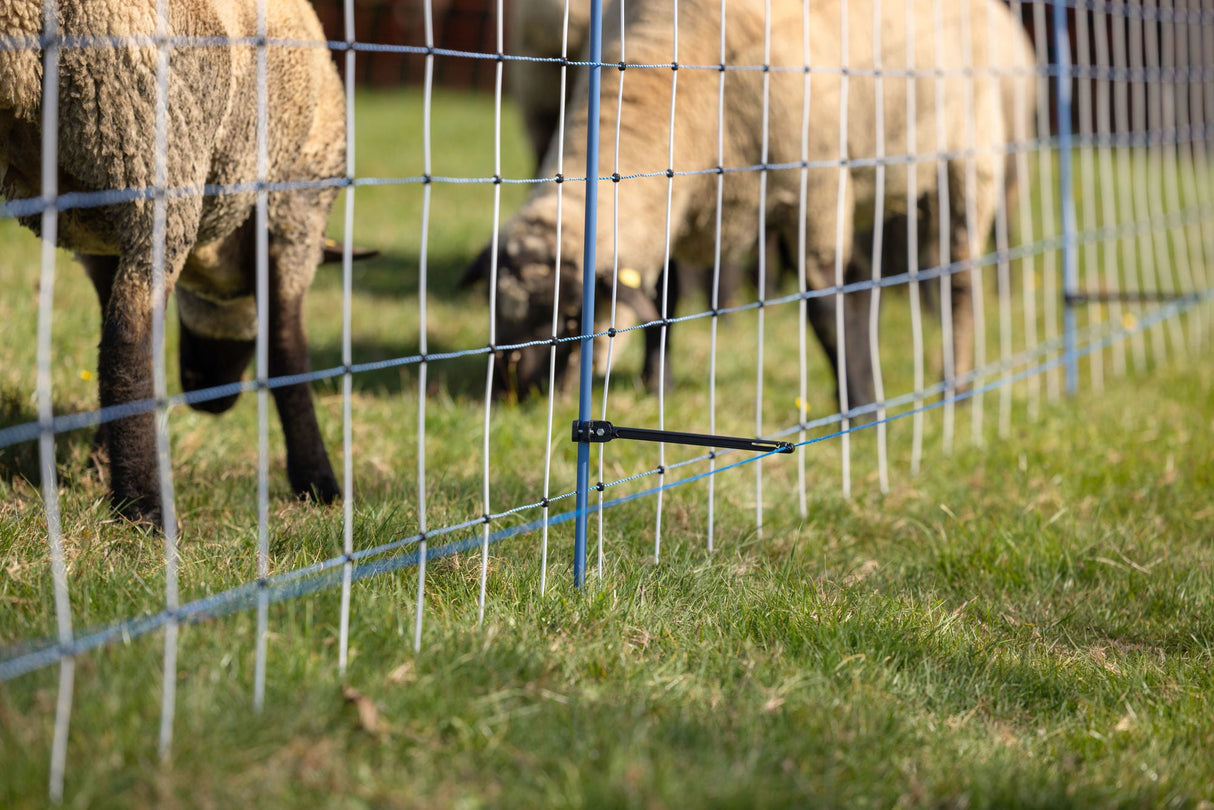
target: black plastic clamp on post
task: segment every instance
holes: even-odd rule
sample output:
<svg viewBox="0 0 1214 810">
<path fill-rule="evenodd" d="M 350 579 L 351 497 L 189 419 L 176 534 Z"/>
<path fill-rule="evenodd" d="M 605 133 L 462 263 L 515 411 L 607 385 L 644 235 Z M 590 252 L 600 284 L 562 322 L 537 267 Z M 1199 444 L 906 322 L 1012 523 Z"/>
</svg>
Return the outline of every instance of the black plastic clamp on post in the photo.
<svg viewBox="0 0 1214 810">
<path fill-rule="evenodd" d="M 602 443 L 617 439 L 621 439 L 745 450 L 756 452 L 775 452 L 789 454 L 794 452 L 795 446 L 790 442 L 660 430 L 614 426 L 610 421 L 598 420 L 583 422 L 575 420 L 572 424 L 572 442 Z"/>
</svg>

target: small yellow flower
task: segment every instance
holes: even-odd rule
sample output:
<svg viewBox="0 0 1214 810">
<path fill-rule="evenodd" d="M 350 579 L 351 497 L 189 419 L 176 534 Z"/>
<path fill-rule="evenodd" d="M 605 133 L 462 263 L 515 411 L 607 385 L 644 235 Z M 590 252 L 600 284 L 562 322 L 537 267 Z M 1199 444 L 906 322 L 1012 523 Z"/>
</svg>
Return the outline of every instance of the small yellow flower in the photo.
<svg viewBox="0 0 1214 810">
<path fill-rule="evenodd" d="M 802 397 L 797 397 L 795 400 L 795 405 L 798 410 L 800 410 L 804 403 L 805 412 L 809 414 L 810 408 L 807 402 L 803 403 Z"/>
<path fill-rule="evenodd" d="M 86 369 L 87 370 L 81 370 L 79 375 L 81 380 L 88 381 L 92 380 L 93 376 L 92 372 Z"/>
<path fill-rule="evenodd" d="M 1123 327 L 1128 330 L 1132 330 L 1136 328 L 1137 324 L 1137 318 L 1131 313 L 1123 313 L 1122 321 Z"/>
</svg>

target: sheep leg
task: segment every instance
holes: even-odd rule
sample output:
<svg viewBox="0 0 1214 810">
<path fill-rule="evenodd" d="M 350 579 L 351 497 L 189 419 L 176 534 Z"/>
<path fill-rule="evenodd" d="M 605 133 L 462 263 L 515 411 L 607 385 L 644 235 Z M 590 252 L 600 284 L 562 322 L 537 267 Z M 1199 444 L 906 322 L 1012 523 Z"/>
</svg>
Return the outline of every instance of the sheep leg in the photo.
<svg viewBox="0 0 1214 810">
<path fill-rule="evenodd" d="M 102 408 L 154 398 L 152 359 L 152 304 L 149 266 L 143 262 L 104 256 L 82 256 L 81 260 L 93 283 L 102 306 L 102 324 L 98 363 L 99 401 Z M 99 435 L 109 462 L 109 483 L 112 503 L 116 512 L 133 522 L 161 526 L 163 519 L 157 459 L 155 419 L 152 410 L 107 422 Z M 166 280 L 166 294 L 184 259 L 184 254 L 170 251 Z"/>
<path fill-rule="evenodd" d="M 330 503 L 341 496 L 341 490 L 331 466 L 320 431 L 309 382 L 303 382 L 274 388 L 273 395 L 285 437 L 288 479 L 296 495 L 302 499 L 313 498 L 322 503 Z M 270 268 L 269 344 L 268 348 L 270 377 L 276 377 L 306 374 L 310 369 L 306 337 L 303 324 L 303 302 L 306 285 L 297 283 L 299 274 L 292 271 L 286 261 L 272 250 Z"/>
<path fill-rule="evenodd" d="M 919 248 L 919 259 L 918 268 L 920 272 L 939 268 L 941 263 L 940 249 L 937 234 L 939 218 L 938 206 L 934 205 L 934 193 L 921 196 L 917 206 L 917 241 Z M 938 317 L 941 307 L 938 296 L 940 284 L 934 279 L 929 281 L 918 281 L 912 282 L 918 287 L 921 304 L 925 311 L 932 313 Z"/>
<path fill-rule="evenodd" d="M 101 314 L 104 316 L 109 299 L 114 277 L 117 271 L 118 257 L 80 254 L 76 257 L 81 263 L 90 279 L 98 296 Z M 89 464 L 94 467 L 105 483 L 109 471 L 108 422 L 99 424 L 95 433 L 89 456 Z"/>
<path fill-rule="evenodd" d="M 875 399 L 873 374 L 870 349 L 872 338 L 869 315 L 872 293 L 869 288 L 845 294 L 843 298 L 846 356 L 844 375 L 847 387 L 847 405 L 849 410 L 871 404 Z M 807 316 L 811 326 L 831 364 L 835 379 L 839 379 L 839 354 L 836 312 L 836 294 L 807 299 Z M 836 384 L 836 396 L 842 408 L 842 392 Z M 855 267 L 849 266 L 848 277 L 856 277 Z"/>
<path fill-rule="evenodd" d="M 995 158 L 978 160 L 972 169 L 976 188 L 972 205 L 973 222 L 968 222 L 964 195 L 966 166 L 963 160 L 950 163 L 950 194 L 953 198 L 950 247 L 955 262 L 967 261 L 981 255 L 985 239 L 992 229 L 997 202 L 995 174 L 1001 169 L 1002 163 Z M 981 268 L 971 268 L 953 274 L 950 287 L 952 310 L 955 378 L 965 381 L 958 384 L 957 389 L 963 391 L 970 389 L 970 381 L 965 379 L 974 369 L 974 341 L 975 337 L 974 284 L 982 284 Z"/>
<path fill-rule="evenodd" d="M 875 399 L 871 351 L 873 337 L 870 322 L 871 288 L 845 293 L 839 292 L 807 299 L 807 317 L 835 372 L 836 392 L 841 410 L 847 411 L 872 403 Z M 807 216 L 805 238 L 806 249 L 805 280 L 807 289 L 818 291 L 836 288 L 839 280 L 836 275 L 839 260 L 843 266 L 842 284 L 871 278 L 871 257 L 863 255 L 864 244 L 857 244 L 853 218 L 853 185 L 848 181 L 842 189 L 843 199 L 838 199 L 835 185 L 824 183 L 816 187 L 816 194 L 807 200 L 805 210 L 813 213 Z M 837 318 L 841 294 L 846 361 L 841 363 Z M 786 228 L 782 235 L 788 245 L 796 244 L 799 236 Z M 840 381 L 846 384 L 846 403 L 844 399 Z"/>
<path fill-rule="evenodd" d="M 974 321 L 972 283 L 968 270 L 953 274 L 950 285 L 950 295 L 952 311 L 955 390 L 963 392 L 969 389 L 969 381 L 964 379 L 973 370 Z"/>
<path fill-rule="evenodd" d="M 674 384 L 670 360 L 670 325 L 651 327 L 645 330 L 645 351 L 642 378 L 648 389 L 652 391 L 658 391 L 659 372 L 663 384 L 666 390 L 671 390 Z M 662 318 L 664 312 L 666 318 L 673 318 L 680 298 L 679 269 L 672 260 L 668 266 L 668 271 L 663 271 L 666 278 L 665 298 L 663 301 L 663 276 L 659 276 L 657 290 L 653 300 L 655 320 Z M 662 330 L 666 329 L 666 361 L 662 363 Z"/>
<path fill-rule="evenodd" d="M 738 296 L 738 290 L 745 275 L 745 271 L 742 264 L 737 261 L 723 261 L 720 266 L 717 284 L 717 308 L 729 308 L 733 306 Z M 712 286 L 711 268 L 709 269 L 708 290 L 711 305 Z"/>
<path fill-rule="evenodd" d="M 874 338 L 870 316 L 872 303 L 872 288 L 867 288 L 844 295 L 844 306 L 848 399 L 849 408 L 853 409 L 872 404 L 875 400 L 875 388 L 871 349 Z M 849 271 L 849 277 L 854 278 L 854 274 Z M 866 416 L 862 418 L 866 421 L 872 416 Z"/>
</svg>

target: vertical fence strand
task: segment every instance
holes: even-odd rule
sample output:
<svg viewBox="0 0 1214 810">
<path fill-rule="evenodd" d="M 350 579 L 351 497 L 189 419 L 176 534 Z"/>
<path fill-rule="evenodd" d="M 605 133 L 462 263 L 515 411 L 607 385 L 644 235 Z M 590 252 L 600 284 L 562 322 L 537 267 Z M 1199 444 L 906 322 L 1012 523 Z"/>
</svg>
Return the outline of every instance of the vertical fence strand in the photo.
<svg viewBox="0 0 1214 810">
<path fill-rule="evenodd" d="M 354 225 L 355 188 L 351 184 L 346 188 L 345 211 L 345 226 L 342 255 L 342 316 L 341 349 L 343 367 L 342 380 L 343 473 L 344 484 L 343 513 L 343 552 L 346 558 L 343 568 L 340 613 L 339 640 L 339 674 L 344 676 L 348 665 L 349 631 L 353 542 L 353 428 L 352 395 L 353 375 L 350 369 L 353 362 L 352 349 L 352 244 Z M 346 125 L 347 142 L 346 169 L 347 181 L 355 176 L 355 151 L 353 101 L 354 97 L 353 0 L 345 0 L 347 49 L 345 53 L 346 102 L 347 106 Z"/>
<path fill-rule="evenodd" d="M 268 115 L 267 82 L 266 7 L 265 0 L 257 2 L 256 95 L 257 114 L 256 135 L 256 180 L 258 185 L 255 208 L 255 292 L 257 315 L 255 358 L 255 376 L 259 383 L 257 394 L 258 477 L 257 492 L 257 543 L 255 562 L 259 582 L 266 582 L 269 571 L 269 471 L 269 390 L 265 384 L 269 376 L 269 275 L 268 270 L 267 193 L 264 187 L 268 173 Z M 258 712 L 263 709 L 267 674 L 268 614 L 268 598 L 264 588 L 260 588 L 258 596 L 253 695 L 253 709 Z"/>
<path fill-rule="evenodd" d="M 419 352 L 421 357 L 418 367 L 417 462 L 417 495 L 419 554 L 414 642 L 414 652 L 420 652 L 424 615 L 424 601 L 426 538 L 428 530 L 427 475 L 427 409 L 429 364 L 427 358 L 429 347 L 428 328 L 429 250 L 431 207 L 433 189 L 432 176 L 432 112 L 434 65 L 434 56 L 431 50 L 426 53 L 424 70 L 422 123 L 424 180 L 422 191 L 422 209 L 419 254 L 418 307 Z M 423 5 L 425 40 L 428 50 L 434 47 L 432 0 L 427 0 Z"/>
<path fill-rule="evenodd" d="M 162 685 L 161 718 L 158 740 L 158 754 L 163 763 L 170 758 L 176 702 L 178 627 L 176 612 L 179 602 L 177 527 L 173 489 L 168 427 L 167 385 L 164 350 L 165 305 L 168 288 L 167 271 L 167 166 L 169 79 L 169 12 L 167 0 L 158 0 L 156 11 L 156 96 L 155 111 L 152 258 L 152 345 L 153 387 L 156 399 L 155 416 L 155 434 L 158 474 L 160 481 L 164 539 L 165 581 L 165 609 L 170 618 L 165 628 Z"/>
<path fill-rule="evenodd" d="M 1078 390 L 1078 361 L 1075 309 L 1069 303 L 1078 291 L 1078 276 L 1075 228 L 1075 209 L 1072 174 L 1072 125 L 1070 40 L 1065 5 L 1061 0 L 1052 0 L 1056 67 L 1056 94 L 1060 167 L 1058 184 L 1061 204 L 1063 251 L 1064 327 L 1066 392 L 1072 396 Z"/>
<path fill-rule="evenodd" d="M 59 676 L 49 770 L 48 795 L 51 802 L 57 804 L 63 800 L 70 718 L 74 695 L 75 657 L 67 652 L 74 638 L 61 513 L 55 464 L 54 411 L 51 367 L 53 358 L 52 332 L 56 272 L 55 247 L 58 228 L 58 114 L 60 37 L 55 0 L 48 0 L 44 9 L 42 54 L 43 58 L 41 187 L 44 209 L 41 217 L 42 235 L 38 307 L 37 356 L 37 401 L 39 424 L 39 460 L 56 619 L 57 640 L 64 652 L 59 661 Z"/>
<path fill-rule="evenodd" d="M 874 0 L 872 27 L 874 66 L 875 157 L 877 161 L 875 184 L 871 271 L 872 288 L 869 314 L 870 350 L 875 400 L 878 406 L 876 413 L 877 452 L 879 488 L 882 493 L 889 493 L 889 481 L 887 451 L 887 431 L 884 382 L 881 363 L 879 318 L 882 294 L 879 284 L 883 271 L 883 251 L 886 183 L 885 106 L 881 27 L 882 17 L 880 0 Z"/>
</svg>

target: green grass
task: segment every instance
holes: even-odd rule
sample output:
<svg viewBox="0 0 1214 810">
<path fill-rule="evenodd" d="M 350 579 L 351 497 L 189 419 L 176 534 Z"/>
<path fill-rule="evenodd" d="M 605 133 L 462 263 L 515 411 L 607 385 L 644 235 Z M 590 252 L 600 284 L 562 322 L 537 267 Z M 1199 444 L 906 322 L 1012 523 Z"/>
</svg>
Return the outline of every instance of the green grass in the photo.
<svg viewBox="0 0 1214 810">
<path fill-rule="evenodd" d="M 840 442 L 827 441 L 763 462 L 764 528 L 756 532 L 753 464 L 716 479 L 715 553 L 706 553 L 706 482 L 667 491 L 663 503 L 661 565 L 652 565 L 655 499 L 642 499 L 607 512 L 604 575 L 580 594 L 571 588 L 571 527 L 552 530 L 547 593 L 539 594 L 539 535 L 516 536 L 492 547 L 484 627 L 476 627 L 480 558 L 475 552 L 430 562 L 422 653 L 411 652 L 417 577 L 413 568 L 354 585 L 349 673 L 337 675 L 338 591 L 271 606 L 266 710 L 251 712 L 256 617 L 248 612 L 182 628 L 172 763 L 157 763 L 162 636 L 152 633 L 80 657 L 69 744 L 66 803 L 93 807 L 864 806 L 1205 807 L 1214 801 L 1214 506 L 1214 371 L 1206 356 L 1171 352 L 1171 361 L 1106 378 L 1104 391 L 1042 404 L 1039 419 L 1028 419 L 1028 385 L 1014 387 L 1012 434 L 995 436 L 996 395 L 988 395 L 984 447 L 969 442 L 969 406 L 959 406 L 956 452 L 942 453 L 940 411 L 927 415 L 924 472 L 909 476 L 910 419 L 890 425 L 891 492 L 878 492 L 873 430 L 852 437 L 853 498 L 840 496 Z M 222 419 L 174 410 L 171 431 L 182 534 L 181 588 L 188 600 L 256 578 L 256 399 L 248 395 Z M 92 436 L 78 431 L 56 441 L 74 623 L 80 629 L 160 610 L 164 591 L 161 540 L 110 518 L 103 486 L 85 462 Z M 354 379 L 355 546 L 365 548 L 417 532 L 417 373 L 409 368 Z M 384 254 L 355 268 L 352 313 L 356 363 L 417 351 L 421 185 L 360 188 L 354 239 Z M 483 359 L 432 364 L 427 405 L 427 524 L 432 530 L 481 514 Z M 0 449 L 0 646 L 55 633 L 35 447 Z M 430 242 L 430 352 L 484 344 L 488 327 L 483 293 L 457 291 L 454 281 L 490 231 L 493 186 L 433 185 Z M 33 419 L 38 242 L 5 220 L 0 234 L 0 402 L 5 426 Z M 53 668 L 0 684 L 0 807 L 38 806 L 44 802 L 58 673 Z M 65 255 L 56 282 L 54 383 L 59 412 L 92 408 L 97 318 L 89 283 Z M 495 407 L 491 440 L 492 510 L 539 500 L 546 440 L 544 403 Z M 341 553 L 343 513 L 290 500 L 276 428 L 271 431 L 271 570 L 282 573 Z M 420 100 L 415 93 L 358 96 L 359 175 L 401 177 L 421 174 Z M 435 102 L 435 175 L 491 176 L 491 110 L 483 98 L 442 93 Z M 743 434 L 754 431 L 754 314 L 740 313 L 722 322 L 718 429 Z M 765 425 L 796 422 L 796 311 L 776 306 L 767 311 Z M 677 390 L 666 397 L 667 427 L 704 430 L 708 324 L 696 321 L 676 332 Z M 340 271 L 326 268 L 309 299 L 314 366 L 340 362 Z M 908 318 L 895 292 L 883 320 L 888 391 L 909 390 Z M 623 424 L 656 425 L 657 403 L 621 375 L 608 416 Z M 553 492 L 573 488 L 573 446 L 564 437 L 576 406 L 570 394 L 557 402 Z M 320 417 L 336 463 L 342 457 L 339 385 L 318 383 Z M 653 467 L 654 447 L 608 445 L 608 480 Z M 818 350 L 810 347 L 811 416 L 831 412 L 833 384 Z M 530 165 L 513 117 L 504 128 L 503 175 L 526 176 Z M 808 514 L 798 511 L 795 471 L 806 460 Z M 526 189 L 502 185 L 502 212 L 514 210 Z M 611 495 L 654 485 L 653 476 L 609 491 Z M 532 511 L 495 522 L 498 529 L 536 516 Z M 695 454 L 669 447 L 667 464 Z"/>
</svg>

